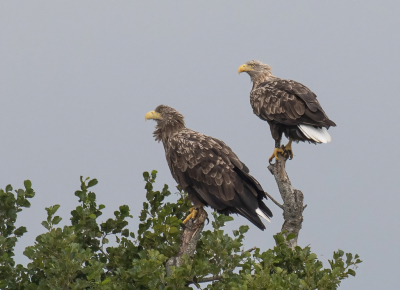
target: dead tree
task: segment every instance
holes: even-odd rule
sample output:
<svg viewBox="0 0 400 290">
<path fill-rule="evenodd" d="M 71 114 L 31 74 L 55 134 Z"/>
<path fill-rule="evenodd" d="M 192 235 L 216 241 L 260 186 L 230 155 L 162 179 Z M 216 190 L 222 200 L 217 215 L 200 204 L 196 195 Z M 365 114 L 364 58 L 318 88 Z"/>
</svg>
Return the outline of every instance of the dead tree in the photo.
<svg viewBox="0 0 400 290">
<path fill-rule="evenodd" d="M 279 154 L 279 159 L 274 164 L 270 164 L 268 168 L 272 175 L 274 176 L 278 186 L 279 191 L 283 201 L 283 206 L 277 202 L 267 193 L 266 193 L 271 200 L 281 208 L 283 209 L 284 222 L 282 226 L 282 232 L 285 232 L 285 236 L 293 233 L 297 236 L 289 241 L 288 240 L 288 244 L 292 249 L 297 245 L 297 241 L 299 234 L 299 232 L 302 227 L 303 217 L 302 213 L 306 206 L 303 206 L 303 201 L 304 197 L 302 192 L 294 188 L 291 183 L 285 168 L 287 158 Z"/>
<path fill-rule="evenodd" d="M 207 218 L 207 213 L 204 209 L 200 208 L 195 218 L 196 219 L 191 219 L 184 225 L 183 230 L 180 236 L 181 241 L 179 251 L 177 256 L 169 258 L 166 264 L 166 269 L 167 275 L 170 275 L 172 271 L 172 267 L 178 267 L 182 265 L 182 261 L 181 259 L 183 255 L 187 255 L 188 257 L 193 258 L 195 253 L 197 243 L 201 237 L 201 233 L 204 227 L 205 222 Z"/>
</svg>

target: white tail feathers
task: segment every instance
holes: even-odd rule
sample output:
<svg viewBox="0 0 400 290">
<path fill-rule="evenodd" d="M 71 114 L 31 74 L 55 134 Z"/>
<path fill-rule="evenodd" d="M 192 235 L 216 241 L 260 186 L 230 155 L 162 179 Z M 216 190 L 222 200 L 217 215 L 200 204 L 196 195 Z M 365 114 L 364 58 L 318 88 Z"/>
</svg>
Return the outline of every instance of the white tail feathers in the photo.
<svg viewBox="0 0 400 290">
<path fill-rule="evenodd" d="M 306 137 L 318 143 L 327 143 L 331 141 L 331 137 L 328 132 L 326 128 L 322 127 L 323 128 L 316 128 L 312 126 L 308 125 L 300 124 L 302 125 L 298 125 L 299 128 Z"/>
<path fill-rule="evenodd" d="M 257 214 L 262 217 L 266 220 L 271 223 L 270 219 L 258 208 L 257 207 L 256 212 Z"/>
</svg>

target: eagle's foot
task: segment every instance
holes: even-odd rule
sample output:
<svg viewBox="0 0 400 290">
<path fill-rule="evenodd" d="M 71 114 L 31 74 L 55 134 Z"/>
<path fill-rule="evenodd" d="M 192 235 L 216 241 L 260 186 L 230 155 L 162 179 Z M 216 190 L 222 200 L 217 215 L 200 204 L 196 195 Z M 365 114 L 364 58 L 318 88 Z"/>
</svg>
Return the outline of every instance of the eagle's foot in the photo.
<svg viewBox="0 0 400 290">
<path fill-rule="evenodd" d="M 196 216 L 198 212 L 193 206 L 190 210 L 190 214 L 187 216 L 183 222 L 183 224 L 185 224 L 191 219 L 195 219 Z"/>
<path fill-rule="evenodd" d="M 281 153 L 283 155 L 285 151 L 283 149 L 279 148 L 274 148 L 274 152 L 273 153 L 270 157 L 269 159 L 269 163 L 271 163 L 274 158 L 277 160 L 279 160 L 278 153 Z"/>
<path fill-rule="evenodd" d="M 291 139 L 285 147 L 284 145 L 284 152 L 287 153 L 290 160 L 293 159 L 293 152 L 292 147 L 291 145 L 292 141 Z"/>
</svg>

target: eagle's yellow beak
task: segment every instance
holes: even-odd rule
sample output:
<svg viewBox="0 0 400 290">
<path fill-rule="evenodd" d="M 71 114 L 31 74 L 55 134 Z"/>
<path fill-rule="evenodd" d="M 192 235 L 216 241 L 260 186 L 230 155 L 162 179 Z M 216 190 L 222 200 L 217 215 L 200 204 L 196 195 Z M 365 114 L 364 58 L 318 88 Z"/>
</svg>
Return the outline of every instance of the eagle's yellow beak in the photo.
<svg viewBox="0 0 400 290">
<path fill-rule="evenodd" d="M 145 116 L 145 120 L 151 119 L 158 120 L 162 120 L 162 117 L 160 113 L 153 111 L 148 112 Z"/>
<path fill-rule="evenodd" d="M 247 65 L 248 64 L 244 64 L 240 66 L 239 66 L 238 70 L 238 74 L 242 73 L 243 72 L 252 71 L 253 69 L 252 67 Z"/>
</svg>

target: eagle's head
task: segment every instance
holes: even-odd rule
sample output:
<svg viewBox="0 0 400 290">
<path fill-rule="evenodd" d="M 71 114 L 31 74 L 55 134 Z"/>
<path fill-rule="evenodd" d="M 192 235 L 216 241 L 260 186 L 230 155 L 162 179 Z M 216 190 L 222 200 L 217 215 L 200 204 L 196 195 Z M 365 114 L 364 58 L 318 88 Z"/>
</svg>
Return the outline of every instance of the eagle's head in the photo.
<svg viewBox="0 0 400 290">
<path fill-rule="evenodd" d="M 263 80 L 268 77 L 272 76 L 271 69 L 271 67 L 257 60 L 250 60 L 244 64 L 240 66 L 239 65 L 238 72 L 239 74 L 243 72 L 245 72 L 249 74 L 253 82 L 256 81 Z"/>
<path fill-rule="evenodd" d="M 152 119 L 157 122 L 156 129 L 154 132 L 154 135 L 157 141 L 163 140 L 164 141 L 169 137 L 176 132 L 180 131 L 181 129 L 185 127 L 184 116 L 175 109 L 165 105 L 160 105 L 153 111 L 148 112 L 145 116 L 145 120 Z"/>
</svg>

